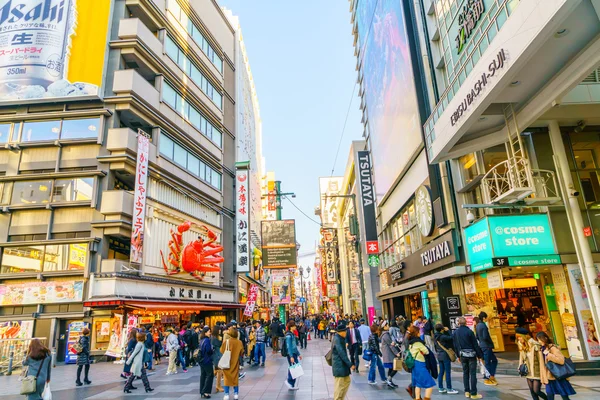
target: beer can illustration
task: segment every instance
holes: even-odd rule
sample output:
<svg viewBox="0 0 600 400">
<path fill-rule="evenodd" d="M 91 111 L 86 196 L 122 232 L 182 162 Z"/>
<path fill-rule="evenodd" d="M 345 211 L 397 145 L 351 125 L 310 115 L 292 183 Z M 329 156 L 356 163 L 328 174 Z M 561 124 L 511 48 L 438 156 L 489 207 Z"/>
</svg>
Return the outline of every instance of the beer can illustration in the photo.
<svg viewBox="0 0 600 400">
<path fill-rule="evenodd" d="M 70 54 L 71 40 L 75 32 L 76 16 L 76 0 L 0 0 L 0 98 L 7 99 L 54 97 L 53 92 L 58 95 L 68 95 L 67 91 L 73 85 L 66 80 Z"/>
</svg>

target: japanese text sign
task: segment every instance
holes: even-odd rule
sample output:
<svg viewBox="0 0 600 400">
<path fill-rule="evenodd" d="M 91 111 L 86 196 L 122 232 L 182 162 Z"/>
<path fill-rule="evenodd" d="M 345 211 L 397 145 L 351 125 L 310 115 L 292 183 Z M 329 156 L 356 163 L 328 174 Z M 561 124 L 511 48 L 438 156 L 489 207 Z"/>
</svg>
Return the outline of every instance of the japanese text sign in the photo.
<svg viewBox="0 0 600 400">
<path fill-rule="evenodd" d="M 143 257 L 143 247 L 145 220 L 147 183 L 148 173 L 149 139 L 141 129 L 138 133 L 138 146 L 135 183 L 134 200 L 132 219 L 131 253 L 130 260 L 133 263 L 142 263 Z"/>
<path fill-rule="evenodd" d="M 238 169 L 236 172 L 236 268 L 237 272 L 249 272 L 251 260 L 250 251 L 249 215 L 249 174 L 247 169 Z"/>
</svg>

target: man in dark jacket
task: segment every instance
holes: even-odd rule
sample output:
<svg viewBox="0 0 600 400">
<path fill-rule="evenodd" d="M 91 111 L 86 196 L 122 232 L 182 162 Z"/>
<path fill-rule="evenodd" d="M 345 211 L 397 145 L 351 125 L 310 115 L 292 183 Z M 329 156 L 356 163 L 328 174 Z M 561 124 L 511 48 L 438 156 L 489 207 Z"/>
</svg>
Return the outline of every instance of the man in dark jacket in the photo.
<svg viewBox="0 0 600 400">
<path fill-rule="evenodd" d="M 144 350 L 145 350 L 143 359 L 147 366 L 147 370 L 152 371 L 154 366 L 152 365 L 153 359 L 153 355 L 154 343 L 153 336 L 151 330 L 151 325 L 146 326 L 146 339 L 144 342 Z"/>
<path fill-rule="evenodd" d="M 186 345 L 185 350 L 184 356 L 187 361 L 188 367 L 192 367 L 195 363 L 193 359 L 193 353 L 196 348 L 191 348 L 194 346 L 192 338 L 193 331 L 191 327 L 192 325 L 191 320 L 187 325 L 186 329 L 183 335 L 183 339 Z"/>
<path fill-rule="evenodd" d="M 256 329 L 255 333 L 256 341 L 254 352 L 255 350 L 255 366 L 258 366 L 259 364 L 264 367 L 264 364 L 266 360 L 266 356 L 265 345 L 267 339 L 266 334 L 261 322 L 257 321 L 255 324 Z M 262 363 L 261 360 L 261 355 L 262 357 Z"/>
<path fill-rule="evenodd" d="M 480 322 L 476 325 L 476 331 L 478 340 L 483 353 L 485 366 L 490 376 L 484 376 L 484 384 L 490 386 L 499 385 L 495 379 L 495 375 L 498 363 L 498 361 L 493 351 L 494 347 L 494 344 L 490 335 L 488 327 L 485 322 L 488 317 L 487 313 L 481 312 L 479 315 Z"/>
<path fill-rule="evenodd" d="M 334 399 L 345 399 L 347 393 L 351 383 L 350 373 L 355 367 L 348 357 L 346 346 L 346 341 L 347 329 L 344 321 L 340 321 L 337 327 L 337 331 L 332 340 L 332 367 L 334 379 Z"/>
<path fill-rule="evenodd" d="M 461 316 L 458 320 L 459 328 L 453 332 L 453 341 L 455 350 L 462 365 L 463 373 L 463 381 L 465 389 L 465 396 L 469 393 L 471 399 L 482 399 L 481 395 L 477 393 L 477 359 L 483 359 L 483 353 L 472 330 L 466 326 L 466 319 Z"/>
<path fill-rule="evenodd" d="M 272 343 L 272 353 L 277 353 L 279 350 L 278 342 L 279 334 L 279 320 L 274 318 L 270 326 L 269 327 L 269 333 L 271 337 Z"/>
<path fill-rule="evenodd" d="M 362 338 L 359 329 L 355 328 L 354 322 L 350 321 L 348 325 L 348 330 L 346 336 L 346 340 L 351 362 L 354 367 L 354 371 L 358 374 L 360 356 L 361 352 L 362 342 Z"/>
</svg>

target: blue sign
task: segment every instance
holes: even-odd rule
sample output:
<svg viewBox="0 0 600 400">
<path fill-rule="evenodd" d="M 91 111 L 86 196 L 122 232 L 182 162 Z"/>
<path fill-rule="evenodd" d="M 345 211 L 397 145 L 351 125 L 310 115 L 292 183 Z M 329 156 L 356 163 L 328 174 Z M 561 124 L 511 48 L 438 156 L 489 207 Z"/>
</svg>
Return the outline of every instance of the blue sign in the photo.
<svg viewBox="0 0 600 400">
<path fill-rule="evenodd" d="M 556 255 L 556 248 L 547 214 L 529 214 L 521 215 L 489 216 L 464 229 L 468 260 L 474 272 L 500 265 L 492 264 L 492 258 L 549 255 Z"/>
<path fill-rule="evenodd" d="M 306 301 L 307 300 L 303 297 L 300 297 L 300 301 L 301 303 L 305 303 Z"/>
</svg>

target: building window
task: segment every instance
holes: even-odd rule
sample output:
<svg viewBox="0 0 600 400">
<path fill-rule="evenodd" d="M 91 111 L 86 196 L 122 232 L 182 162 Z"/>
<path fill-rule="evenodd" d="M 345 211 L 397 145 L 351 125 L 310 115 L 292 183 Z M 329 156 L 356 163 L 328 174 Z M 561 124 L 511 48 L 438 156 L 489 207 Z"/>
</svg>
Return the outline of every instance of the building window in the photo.
<svg viewBox="0 0 600 400">
<path fill-rule="evenodd" d="M 100 130 L 100 118 L 88 118 L 84 119 L 53 120 L 49 121 L 28 121 L 23 123 L 23 128 L 20 142 L 51 141 L 61 139 L 65 140 L 80 139 L 90 139 L 97 138 Z M 17 142 L 18 138 L 18 130 L 20 123 L 14 124 L 12 140 Z M 0 143 L 2 138 L 1 129 L 0 130 Z"/>
<path fill-rule="evenodd" d="M 165 40 L 165 46 L 167 55 L 175 62 L 179 65 L 179 66 L 192 81 L 217 105 L 219 109 L 222 109 L 222 96 L 219 92 L 210 82 L 206 77 L 177 45 L 168 35 Z"/>
<path fill-rule="evenodd" d="M 169 137 L 163 134 L 161 134 L 159 150 L 161 155 L 185 169 L 191 174 L 196 176 L 210 185 L 219 190 L 222 188 L 221 178 L 221 174 L 204 163 L 196 156 L 177 143 L 176 143 Z"/>
<path fill-rule="evenodd" d="M 9 138 L 11 130 L 12 124 L 8 123 L 9 124 L 0 124 L 0 144 L 3 144 L 8 142 L 10 138 Z"/>
<path fill-rule="evenodd" d="M 52 180 L 43 180 L 41 181 L 16 181 L 13 185 L 13 194 L 11 202 L 12 205 L 21 204 L 41 204 L 50 203 Z"/>
<path fill-rule="evenodd" d="M 73 244 L 63 244 L 57 245 L 33 246 L 7 247 L 3 249 L 0 273 L 6 274 L 11 273 L 36 272 L 77 271 L 83 271 L 87 265 L 88 253 L 88 243 L 75 243 Z"/>
<path fill-rule="evenodd" d="M 222 146 L 222 135 L 220 131 L 204 118 L 198 110 L 190 104 L 170 85 L 166 82 L 163 82 L 162 96 L 162 100 L 170 106 L 181 115 L 184 119 L 201 132 L 201 133 L 220 147 Z"/>
<path fill-rule="evenodd" d="M 22 136 L 21 140 L 24 142 L 57 140 L 59 138 L 61 121 L 59 119 L 54 121 L 45 121 L 29 122 L 25 122 L 23 128 Z"/>
<path fill-rule="evenodd" d="M 46 204 L 50 202 L 60 202 L 91 201 L 94 189 L 95 181 L 94 177 L 86 177 L 84 178 L 76 178 L 52 180 L 28 181 L 17 181 L 13 183 L 13 187 L 11 205 L 30 204 Z M 2 198 L 6 198 L 3 194 Z"/>
<path fill-rule="evenodd" d="M 61 133 L 61 139 L 74 139 L 93 138 L 97 137 L 100 127 L 100 118 L 92 118 L 90 119 L 76 119 L 64 120 L 63 123 Z"/>
<path fill-rule="evenodd" d="M 209 42 L 204 36 L 201 31 L 181 7 L 176 0 L 168 0 L 168 9 L 173 15 L 187 31 L 188 35 L 192 38 L 217 69 L 222 73 L 223 62 Z"/>
</svg>

